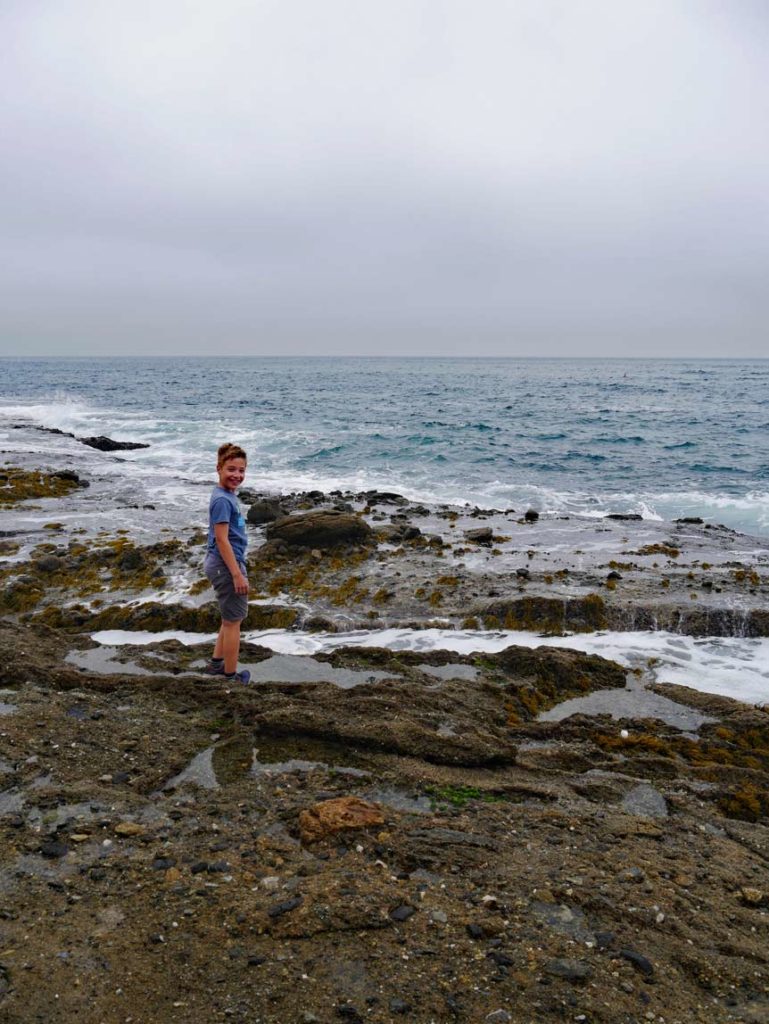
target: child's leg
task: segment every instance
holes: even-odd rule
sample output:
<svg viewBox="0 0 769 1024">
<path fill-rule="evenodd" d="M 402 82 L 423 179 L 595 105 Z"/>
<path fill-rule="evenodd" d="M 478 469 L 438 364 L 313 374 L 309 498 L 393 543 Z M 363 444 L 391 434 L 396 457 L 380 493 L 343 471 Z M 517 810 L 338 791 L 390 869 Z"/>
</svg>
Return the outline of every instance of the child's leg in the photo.
<svg viewBox="0 0 769 1024">
<path fill-rule="evenodd" d="M 220 661 L 224 659 L 224 622 L 222 622 L 216 640 L 212 658 L 217 661 Z"/>
<path fill-rule="evenodd" d="M 240 620 L 236 621 L 223 621 L 220 630 L 220 636 L 217 640 L 217 646 L 221 640 L 221 652 L 220 656 L 224 658 L 224 674 L 231 675 L 237 671 L 240 642 Z"/>
</svg>

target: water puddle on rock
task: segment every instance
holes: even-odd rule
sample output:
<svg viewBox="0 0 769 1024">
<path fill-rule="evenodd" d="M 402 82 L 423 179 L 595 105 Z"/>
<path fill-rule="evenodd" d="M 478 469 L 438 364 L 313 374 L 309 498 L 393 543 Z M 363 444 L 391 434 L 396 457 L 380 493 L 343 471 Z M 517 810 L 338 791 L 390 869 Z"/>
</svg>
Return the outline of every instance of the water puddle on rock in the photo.
<svg viewBox="0 0 769 1024">
<path fill-rule="evenodd" d="M 249 777 L 297 772 L 307 772 L 318 769 L 365 778 L 369 774 L 365 767 L 365 756 L 341 744 L 310 738 L 254 736 L 243 734 L 212 745 L 195 755 L 186 767 L 162 786 L 165 791 L 175 789 L 186 783 L 192 783 L 204 789 L 214 790 Z"/>
<path fill-rule="evenodd" d="M 350 776 L 365 781 L 371 778 L 365 755 L 341 744 L 310 738 L 253 736 L 244 734 L 217 743 L 198 753 L 183 770 L 165 784 L 163 790 L 174 790 L 188 782 L 207 790 L 215 790 L 246 779 L 323 770 L 331 774 Z M 395 786 L 374 786 L 358 793 L 363 799 L 382 804 L 402 812 L 420 814 L 432 813 L 432 800 L 425 795 Z"/>
<path fill-rule="evenodd" d="M 276 654 L 257 664 L 248 664 L 252 683 L 269 682 L 302 684 L 316 682 L 330 682 L 341 688 L 349 688 L 394 677 L 392 673 L 375 670 L 355 670 L 334 666 L 306 655 Z"/>
<path fill-rule="evenodd" d="M 631 719 L 656 718 L 696 738 L 696 733 L 703 724 L 714 722 L 713 718 L 647 689 L 645 680 L 629 673 L 625 689 L 597 690 L 585 696 L 569 699 L 540 714 L 537 720 L 547 722 L 560 722 L 574 714 L 597 715 L 606 714 L 616 720 Z"/>
<path fill-rule="evenodd" d="M 71 651 L 66 657 L 65 661 L 83 670 L 102 675 L 118 674 L 147 676 L 153 673 L 132 661 L 119 661 L 115 659 L 120 652 L 119 648 L 113 647 L 99 647 L 80 651 Z"/>
</svg>

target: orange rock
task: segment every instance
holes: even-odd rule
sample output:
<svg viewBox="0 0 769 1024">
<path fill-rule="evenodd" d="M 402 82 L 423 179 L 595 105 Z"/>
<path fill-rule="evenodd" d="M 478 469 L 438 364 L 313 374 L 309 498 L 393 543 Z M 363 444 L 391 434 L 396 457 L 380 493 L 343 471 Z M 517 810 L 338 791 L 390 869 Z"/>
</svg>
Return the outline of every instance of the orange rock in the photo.
<svg viewBox="0 0 769 1024">
<path fill-rule="evenodd" d="M 302 840 L 306 843 L 310 843 L 342 831 L 359 829 L 382 825 L 384 820 L 379 806 L 353 796 L 346 796 L 323 801 L 300 813 L 299 822 Z"/>
</svg>

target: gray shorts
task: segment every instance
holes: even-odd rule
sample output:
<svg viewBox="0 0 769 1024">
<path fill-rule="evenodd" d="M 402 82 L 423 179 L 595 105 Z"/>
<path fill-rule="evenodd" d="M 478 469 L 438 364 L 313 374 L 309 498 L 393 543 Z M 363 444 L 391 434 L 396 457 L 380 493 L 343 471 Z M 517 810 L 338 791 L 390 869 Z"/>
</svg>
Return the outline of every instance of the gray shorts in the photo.
<svg viewBox="0 0 769 1024">
<path fill-rule="evenodd" d="M 228 622 L 242 621 L 246 618 L 248 611 L 248 595 L 236 593 L 230 571 L 221 559 L 208 556 L 204 564 L 204 570 L 215 592 L 219 604 L 222 620 Z M 246 569 L 245 564 L 239 563 L 241 570 L 245 576 Z"/>
</svg>

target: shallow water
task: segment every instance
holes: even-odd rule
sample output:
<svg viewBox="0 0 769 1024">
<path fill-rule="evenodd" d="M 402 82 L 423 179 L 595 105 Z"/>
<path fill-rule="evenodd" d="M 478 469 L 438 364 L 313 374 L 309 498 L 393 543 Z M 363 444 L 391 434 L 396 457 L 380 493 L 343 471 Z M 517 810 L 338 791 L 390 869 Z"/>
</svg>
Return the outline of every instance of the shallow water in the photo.
<svg viewBox="0 0 769 1024">
<path fill-rule="evenodd" d="M 370 646 L 426 652 L 441 649 L 466 655 L 499 651 L 510 645 L 520 645 L 532 648 L 543 646 L 573 649 L 611 659 L 628 668 L 643 668 L 655 682 L 689 686 L 703 692 L 723 695 L 752 704 L 769 704 L 769 638 L 711 637 L 691 637 L 662 632 L 602 632 L 543 637 L 535 633 L 503 631 L 385 629 L 332 634 L 312 634 L 275 630 L 245 634 L 248 641 L 270 648 L 277 653 L 310 655 L 344 646 Z M 155 633 L 111 630 L 93 634 L 93 640 L 116 647 L 122 644 L 152 644 L 164 639 L 176 638 L 189 645 L 213 640 L 213 635 L 177 632 Z"/>
</svg>

